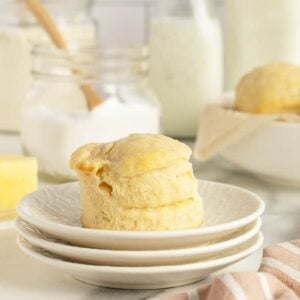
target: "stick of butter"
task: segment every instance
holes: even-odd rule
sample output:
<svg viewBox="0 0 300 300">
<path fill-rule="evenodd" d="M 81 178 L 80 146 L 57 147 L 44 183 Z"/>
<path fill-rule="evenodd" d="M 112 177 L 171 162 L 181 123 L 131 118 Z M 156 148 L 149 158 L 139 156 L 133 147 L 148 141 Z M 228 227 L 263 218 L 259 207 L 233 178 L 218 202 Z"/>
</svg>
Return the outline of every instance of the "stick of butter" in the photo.
<svg viewBox="0 0 300 300">
<path fill-rule="evenodd" d="M 21 198 L 27 194 L 32 192 L 37 189 L 37 163 L 36 159 L 32 157 L 28 157 L 12 155 L 0 155 L 0 212 L 6 210 L 15 209 L 16 205 Z"/>
</svg>

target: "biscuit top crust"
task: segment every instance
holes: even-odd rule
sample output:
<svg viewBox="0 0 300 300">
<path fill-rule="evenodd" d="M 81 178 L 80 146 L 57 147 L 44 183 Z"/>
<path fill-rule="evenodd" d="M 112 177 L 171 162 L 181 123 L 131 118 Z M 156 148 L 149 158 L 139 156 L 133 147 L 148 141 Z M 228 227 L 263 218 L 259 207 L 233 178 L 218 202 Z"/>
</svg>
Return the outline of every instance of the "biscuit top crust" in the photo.
<svg viewBox="0 0 300 300">
<path fill-rule="evenodd" d="M 178 141 L 160 134 L 134 134 L 114 142 L 102 144 L 88 144 L 81 147 L 72 154 L 70 161 L 70 166 L 73 170 L 89 173 L 95 173 L 105 168 L 109 168 L 111 172 L 117 173 L 120 176 L 125 176 L 129 177 L 139 175 L 151 170 L 165 168 L 171 166 L 180 161 L 188 161 L 192 153 L 190 148 L 184 144 Z"/>
</svg>

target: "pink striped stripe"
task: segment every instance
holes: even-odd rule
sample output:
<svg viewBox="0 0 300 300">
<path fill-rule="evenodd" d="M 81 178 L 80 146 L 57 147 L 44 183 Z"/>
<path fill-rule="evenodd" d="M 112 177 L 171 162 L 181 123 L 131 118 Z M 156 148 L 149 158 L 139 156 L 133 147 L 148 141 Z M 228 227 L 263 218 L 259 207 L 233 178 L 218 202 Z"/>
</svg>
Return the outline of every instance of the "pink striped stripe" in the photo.
<svg viewBox="0 0 300 300">
<path fill-rule="evenodd" d="M 289 243 L 285 243 L 269 247 L 264 250 L 264 255 L 260 271 L 265 273 L 254 273 L 240 272 L 224 274 L 215 278 L 210 286 L 196 290 L 189 290 L 183 293 L 167 297 L 160 299 L 167 300 L 236 300 L 259 299 L 285 299 L 294 300 L 299 299 L 300 295 L 300 239 Z"/>
<path fill-rule="evenodd" d="M 283 263 L 296 270 L 300 270 L 300 256 L 293 251 L 284 247 L 285 246 L 277 245 L 279 246 L 274 246 L 264 250 L 264 257 L 270 257 L 279 261 Z"/>
<path fill-rule="evenodd" d="M 256 273 L 244 272 L 240 272 L 238 273 L 233 273 L 233 275 L 236 280 L 244 291 L 247 296 L 248 299 L 263 299 L 264 297 L 264 293 L 258 276 Z"/>
<path fill-rule="evenodd" d="M 278 269 L 268 265 L 264 264 L 263 264 L 260 269 L 261 272 L 265 272 L 269 273 L 273 275 L 277 278 L 284 284 L 291 289 L 300 297 L 300 285 L 299 278 L 297 282 L 297 280 L 295 280 L 289 276 L 285 273 Z"/>
<path fill-rule="evenodd" d="M 174 296 L 169 296 L 165 298 L 162 299 L 165 300 L 189 300 L 188 297 L 187 293 L 180 293 L 182 294 L 172 295 Z"/>
</svg>

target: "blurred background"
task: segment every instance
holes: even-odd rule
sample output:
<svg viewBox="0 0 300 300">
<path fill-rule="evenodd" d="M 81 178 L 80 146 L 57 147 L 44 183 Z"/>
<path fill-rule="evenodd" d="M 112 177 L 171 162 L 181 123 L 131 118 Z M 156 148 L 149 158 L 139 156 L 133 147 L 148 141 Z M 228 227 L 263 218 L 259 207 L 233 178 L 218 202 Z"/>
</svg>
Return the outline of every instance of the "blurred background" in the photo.
<svg viewBox="0 0 300 300">
<path fill-rule="evenodd" d="M 132 44 L 139 44 L 145 41 L 148 34 L 149 18 L 150 10 L 149 6 L 151 5 L 150 1 L 130 0 L 120 1 L 122 0 L 97 0 L 92 9 L 92 13 L 98 24 L 102 24 L 98 28 L 98 36 L 104 45 L 122 45 L 124 46 Z"/>
<path fill-rule="evenodd" d="M 103 43 L 108 45 L 118 43 L 125 45 L 128 44 L 144 42 L 148 35 L 151 10 L 150 12 L 152 1 L 150 0 L 97 0 L 93 6 L 92 13 L 95 19 L 100 24 L 98 34 Z M 223 0 L 212 0 L 216 6 L 221 20 L 222 18 L 222 14 Z"/>
</svg>

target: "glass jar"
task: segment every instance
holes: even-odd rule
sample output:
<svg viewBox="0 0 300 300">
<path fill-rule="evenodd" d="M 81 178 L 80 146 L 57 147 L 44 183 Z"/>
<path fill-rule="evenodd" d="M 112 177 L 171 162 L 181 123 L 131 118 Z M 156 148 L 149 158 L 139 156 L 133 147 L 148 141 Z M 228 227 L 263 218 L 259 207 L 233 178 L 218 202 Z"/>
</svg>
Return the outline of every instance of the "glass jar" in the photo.
<svg viewBox="0 0 300 300">
<path fill-rule="evenodd" d="M 162 129 L 165 134 L 177 137 L 195 137 L 199 115 L 205 104 L 220 97 L 223 86 L 223 55 L 221 31 L 219 22 L 215 14 L 215 10 L 212 1 L 198 0 L 185 1 L 179 0 L 159 0 L 154 7 L 151 20 L 150 33 L 150 52 L 151 56 L 150 67 L 150 82 L 162 105 Z"/>
<path fill-rule="evenodd" d="M 159 133 L 159 106 L 155 96 L 147 85 L 148 63 L 148 50 L 143 47 L 128 49 L 117 49 L 113 50 L 96 48 L 74 49 L 67 52 L 60 50 L 41 47 L 34 47 L 33 54 L 34 58 L 33 69 L 34 82 L 24 102 L 22 113 L 21 138 L 24 152 L 37 158 L 40 172 L 61 181 L 76 179 L 74 172 L 69 169 L 69 160 L 73 151 L 85 144 L 95 142 L 101 143 L 118 139 L 133 133 Z M 104 101 L 90 112 L 87 108 L 86 99 L 81 89 L 81 85 L 89 85 Z"/>
<path fill-rule="evenodd" d="M 268 63 L 277 62 L 288 62 L 299 65 L 300 63 L 300 36 L 299 31 L 300 9 L 300 1 L 296 0 L 224 0 L 225 30 L 225 86 L 227 90 L 234 89 L 241 77 L 254 68 Z"/>
<path fill-rule="evenodd" d="M 21 102 L 29 88 L 32 82 L 31 73 L 31 63 L 30 48 L 32 44 L 39 43 L 43 41 L 49 41 L 48 37 L 42 28 L 41 28 L 32 14 L 25 5 L 24 1 L 20 0 L 4 0 L 0 2 L 0 103 L 0 130 L 7 131 L 18 131 L 20 126 L 20 110 Z M 43 3 L 57 23 L 58 27 L 67 41 L 95 41 L 96 28 L 89 12 L 92 0 L 69 0 L 65 1 L 57 0 L 44 0 Z"/>
</svg>

